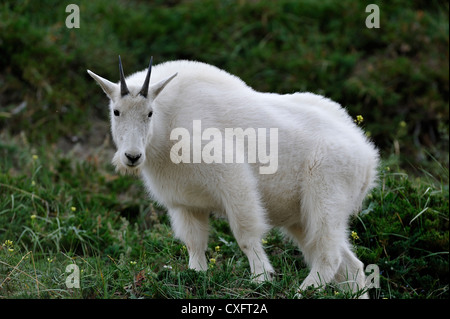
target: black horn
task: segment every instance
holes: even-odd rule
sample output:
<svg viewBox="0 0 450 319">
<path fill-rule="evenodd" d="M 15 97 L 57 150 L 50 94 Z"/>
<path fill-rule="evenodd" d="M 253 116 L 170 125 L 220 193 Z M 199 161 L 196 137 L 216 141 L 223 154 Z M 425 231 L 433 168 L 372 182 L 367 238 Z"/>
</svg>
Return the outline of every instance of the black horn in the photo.
<svg viewBox="0 0 450 319">
<path fill-rule="evenodd" d="M 122 97 L 128 94 L 129 92 L 129 91 L 126 84 L 124 75 L 121 61 L 120 54 L 119 57 L 119 63 L 120 81 L 120 89 L 121 95 Z"/>
<path fill-rule="evenodd" d="M 146 98 L 148 94 L 149 83 L 151 72 L 153 57 L 151 57 L 149 65 L 147 74 L 143 85 L 139 93 L 141 95 Z"/>
</svg>

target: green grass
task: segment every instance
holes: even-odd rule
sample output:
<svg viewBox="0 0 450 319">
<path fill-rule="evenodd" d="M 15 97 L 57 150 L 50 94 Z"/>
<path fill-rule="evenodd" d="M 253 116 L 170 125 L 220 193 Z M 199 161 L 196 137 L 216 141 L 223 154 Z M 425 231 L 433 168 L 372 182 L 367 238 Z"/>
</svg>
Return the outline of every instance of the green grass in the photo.
<svg viewBox="0 0 450 319">
<path fill-rule="evenodd" d="M 148 201 L 140 181 L 131 177 L 114 175 L 111 165 L 73 160 L 58 152 L 51 154 L 25 146 L 20 139 L 11 139 L 9 143 L 0 143 L 0 152 L 3 170 L 0 175 L 0 243 L 4 244 L 0 249 L 0 297 L 6 298 L 292 298 L 308 271 L 297 248 L 276 230 L 272 230 L 265 238 L 265 248 L 277 272 L 273 282 L 258 284 L 251 282 L 248 261 L 237 245 L 226 222 L 214 218 L 207 253 L 208 260 L 214 259 L 207 272 L 200 273 L 187 269 L 188 261 L 187 251 L 182 243 L 173 238 L 168 219 L 162 208 Z M 415 179 L 400 171 L 394 159 L 389 159 L 382 168 L 379 185 L 368 198 L 361 213 L 352 221 L 350 230 L 358 233 L 358 239 L 352 239 L 356 253 L 365 264 L 377 264 L 380 269 L 380 288 L 369 291 L 372 298 L 448 298 L 448 234 L 448 170 L 441 167 L 441 176 Z M 77 264 L 81 271 L 81 289 L 68 289 L 65 284 L 67 264 Z M 321 292 L 313 291 L 307 293 L 303 298 L 354 298 L 331 285 Z"/>
<path fill-rule="evenodd" d="M 308 271 L 298 250 L 275 229 L 266 236 L 265 248 L 277 273 L 273 282 L 260 284 L 251 283 L 248 263 L 223 220 L 213 220 L 207 256 L 215 261 L 207 272 L 197 273 L 187 269 L 188 257 L 183 244 L 173 238 L 164 209 L 148 200 L 140 181 L 132 177 L 116 175 L 109 164 L 113 150 L 108 134 L 106 98 L 86 72 L 88 68 L 113 81 L 118 80 L 117 55 L 121 54 L 126 74 L 143 69 L 152 54 L 156 63 L 174 59 L 193 59 L 210 63 L 237 75 L 257 90 L 284 93 L 310 91 L 328 96 L 346 107 L 352 117 L 364 116 L 362 125 L 380 149 L 383 159 L 378 186 L 367 199 L 360 215 L 352 220 L 350 229 L 359 236 L 351 239 L 358 256 L 366 264 L 377 264 L 380 269 L 380 288 L 369 291 L 372 298 L 449 298 L 449 225 L 448 130 L 449 124 L 448 3 L 437 1 L 377 1 L 381 11 L 381 29 L 368 29 L 364 26 L 366 2 L 349 0 L 337 1 L 284 0 L 276 1 L 151 1 L 76 1 L 80 7 L 81 29 L 65 28 L 65 2 L 23 1 L 2 1 L 0 12 L 0 298 L 292 298 Z M 81 289 L 66 288 L 66 266 L 76 263 L 81 271 Z M 330 285 L 322 292 L 308 291 L 303 298 L 353 298 Z"/>
<path fill-rule="evenodd" d="M 257 1 L 170 1 L 170 6 L 164 1 L 122 1 L 118 0 L 76 1 L 80 8 L 80 29 L 68 29 L 65 25 L 65 3 L 55 5 L 54 1 L 3 1 L 0 7 L 0 97 L 0 127 L 17 134 L 25 130 L 30 141 L 40 144 L 43 140 L 54 142 L 63 137 L 82 136 L 95 117 L 106 118 L 106 100 L 85 70 L 90 69 L 112 81 L 118 81 L 117 56 L 121 54 L 126 74 L 144 69 L 152 55 L 155 63 L 176 59 L 200 60 L 217 66 L 237 75 L 257 90 L 284 93 L 307 91 L 325 95 L 347 107 L 353 117 L 361 113 L 365 119 L 365 127 L 386 157 L 396 151 L 403 167 L 418 173 L 416 167 L 433 163 L 432 156 L 448 166 L 449 71 L 448 46 L 449 42 L 448 3 L 440 1 L 378 1 L 381 12 L 381 28 L 367 29 L 364 25 L 366 1 L 303 0 Z M 396 142 L 401 145 L 400 151 L 395 148 Z M 20 112 L 16 107 L 26 105 Z"/>
</svg>

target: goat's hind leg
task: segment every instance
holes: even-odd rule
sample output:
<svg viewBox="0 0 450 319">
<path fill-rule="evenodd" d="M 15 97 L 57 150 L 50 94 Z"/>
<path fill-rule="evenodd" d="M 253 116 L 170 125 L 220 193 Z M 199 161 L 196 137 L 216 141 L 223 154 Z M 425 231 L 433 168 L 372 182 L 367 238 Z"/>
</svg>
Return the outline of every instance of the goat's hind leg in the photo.
<svg viewBox="0 0 450 319">
<path fill-rule="evenodd" d="M 350 246 L 347 239 L 347 226 L 346 217 L 340 220 L 336 219 L 336 215 L 327 215 L 326 218 L 321 218 L 313 219 L 308 226 L 313 229 L 306 229 L 298 224 L 288 228 L 288 232 L 298 243 L 306 262 L 311 269 L 309 275 L 305 278 L 300 287 L 300 292 L 311 286 L 318 288 L 322 288 L 327 284 L 332 282 L 338 284 L 338 288 L 356 293 L 365 287 L 365 276 L 362 263 L 351 250 Z M 368 299 L 367 292 L 359 297 Z"/>
<path fill-rule="evenodd" d="M 325 230 L 326 226 L 312 234 L 312 232 L 304 231 L 304 229 L 298 225 L 295 225 L 288 228 L 288 232 L 298 243 L 306 262 L 310 268 L 310 273 L 304 280 L 301 285 L 299 290 L 302 291 L 311 286 L 315 288 L 322 288 L 327 284 L 332 282 L 337 272 L 342 259 L 338 242 L 339 232 L 335 232 L 335 234 L 330 230 Z"/>
<path fill-rule="evenodd" d="M 203 211 L 189 210 L 185 208 L 173 208 L 168 210 L 171 218 L 171 225 L 176 237 L 183 241 L 187 248 L 189 256 L 189 268 L 197 270 L 207 270 L 207 262 L 205 254 L 207 247 L 209 231 L 209 213 Z"/>
<path fill-rule="evenodd" d="M 337 273 L 335 277 L 335 282 L 339 283 L 339 287 L 344 290 L 349 291 L 355 294 L 359 293 L 364 290 L 366 285 L 365 280 L 365 275 L 364 271 L 363 264 L 355 255 L 352 251 L 348 242 L 347 245 L 343 247 L 343 259 Z M 358 298 L 365 299 L 369 298 L 368 293 L 365 292 Z"/>
</svg>

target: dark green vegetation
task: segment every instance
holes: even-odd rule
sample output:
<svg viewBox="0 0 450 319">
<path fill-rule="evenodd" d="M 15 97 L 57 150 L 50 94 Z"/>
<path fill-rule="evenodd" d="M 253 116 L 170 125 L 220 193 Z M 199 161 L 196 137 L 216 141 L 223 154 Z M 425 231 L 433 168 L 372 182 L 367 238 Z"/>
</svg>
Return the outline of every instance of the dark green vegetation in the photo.
<svg viewBox="0 0 450 319">
<path fill-rule="evenodd" d="M 109 164 L 113 147 L 108 137 L 106 98 L 86 72 L 88 68 L 113 81 L 118 80 L 117 55 L 121 54 L 126 74 L 143 69 L 153 54 L 155 63 L 175 59 L 195 59 L 213 64 L 239 76 L 257 90 L 284 93 L 307 91 L 323 94 L 346 106 L 352 116 L 363 115 L 363 126 L 382 150 L 383 164 L 380 171 L 380 185 L 368 198 L 360 215 L 352 221 L 350 230 L 358 234 L 351 237 L 358 255 L 365 264 L 377 264 L 380 269 L 380 288 L 369 291 L 372 298 L 448 298 L 449 271 L 448 106 L 449 89 L 448 46 L 448 4 L 435 1 L 400 1 L 378 2 L 381 12 L 381 29 L 367 29 L 364 24 L 367 15 L 363 1 L 154 1 L 151 6 L 142 1 L 101 1 L 76 1 L 80 8 L 81 29 L 66 29 L 65 5 L 52 1 L 7 1 L 0 4 L 0 298 L 26 297 L 75 298 L 190 298 L 291 298 L 308 272 L 297 249 L 275 229 L 266 236 L 266 249 L 278 274 L 273 282 L 258 285 L 250 282 L 248 263 L 233 238 L 226 222 L 214 219 L 207 255 L 211 261 L 208 273 L 197 273 L 187 269 L 187 253 L 182 244 L 173 238 L 164 209 L 149 202 L 139 181 L 132 177 L 117 176 Z M 65 266 L 76 263 L 81 271 L 81 289 L 67 289 Z M 321 292 L 309 291 L 304 298 L 352 298 L 331 285 Z"/>
</svg>

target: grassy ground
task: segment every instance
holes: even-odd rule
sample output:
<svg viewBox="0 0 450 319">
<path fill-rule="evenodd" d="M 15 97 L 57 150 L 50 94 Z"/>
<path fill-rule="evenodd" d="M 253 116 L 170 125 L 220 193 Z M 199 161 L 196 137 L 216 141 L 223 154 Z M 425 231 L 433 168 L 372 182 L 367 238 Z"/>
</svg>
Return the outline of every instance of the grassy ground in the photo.
<svg viewBox="0 0 450 319">
<path fill-rule="evenodd" d="M 183 1 L 127 2 L 100 0 L 80 1 L 81 29 L 65 28 L 65 5 L 56 5 L 51 1 L 5 1 L 0 7 L 0 298 L 292 298 L 308 273 L 299 251 L 275 229 L 266 236 L 264 244 L 277 274 L 273 282 L 257 284 L 251 282 L 247 260 L 238 247 L 225 221 L 214 219 L 207 253 L 211 268 L 203 274 L 187 270 L 187 253 L 183 244 L 174 239 L 163 208 L 149 202 L 140 181 L 132 177 L 116 175 L 109 163 L 114 151 L 108 132 L 105 97 L 84 71 L 88 68 L 114 81 L 118 79 L 116 55 L 122 54 L 126 74 L 142 69 L 152 54 L 157 62 L 182 58 L 204 60 L 236 74 L 258 90 L 286 93 L 307 90 L 326 95 L 347 106 L 352 116 L 364 115 L 363 125 L 381 149 L 383 159 L 379 185 L 367 199 L 359 216 L 352 221 L 349 234 L 357 254 L 364 263 L 377 265 L 380 270 L 380 287 L 369 291 L 372 298 L 449 298 L 448 79 L 448 3 L 415 1 L 380 2 L 381 29 L 365 29 L 365 1 L 231 1 L 215 2 Z M 309 291 L 303 298 L 354 298 L 330 285 L 323 292 Z M 66 287 L 66 280 L 70 274 L 65 268 L 71 264 L 79 265 L 81 289 Z"/>
<path fill-rule="evenodd" d="M 1 164 L 4 169 L 0 175 L 1 204 L 0 209 L 1 240 L 0 255 L 0 293 L 1 297 L 114 298 L 162 297 L 167 298 L 290 298 L 295 295 L 297 287 L 308 273 L 299 251 L 276 230 L 271 231 L 265 239 L 265 247 L 278 274 L 273 282 L 258 285 L 251 282 L 247 260 L 238 247 L 225 221 L 214 219 L 207 253 L 211 268 L 205 273 L 197 273 L 187 269 L 188 258 L 185 246 L 173 238 L 168 220 L 162 208 L 148 201 L 139 180 L 130 177 L 116 176 L 110 166 L 94 157 L 81 162 L 57 151 L 49 153 L 46 148 L 31 148 L 24 139 L 17 138 L 0 144 Z M 448 298 L 448 212 L 449 208 L 448 169 L 441 166 L 441 175 L 416 179 L 400 171 L 392 157 L 381 169 L 380 185 L 369 197 L 360 215 L 352 221 L 351 228 L 355 251 L 365 264 L 376 264 L 380 269 L 380 288 L 370 290 L 372 298 Z M 74 262 L 81 270 L 81 289 L 67 289 L 65 281 L 69 274 L 64 269 Z M 306 298 L 343 298 L 352 297 L 330 286 L 323 292 L 311 292 Z"/>
</svg>

